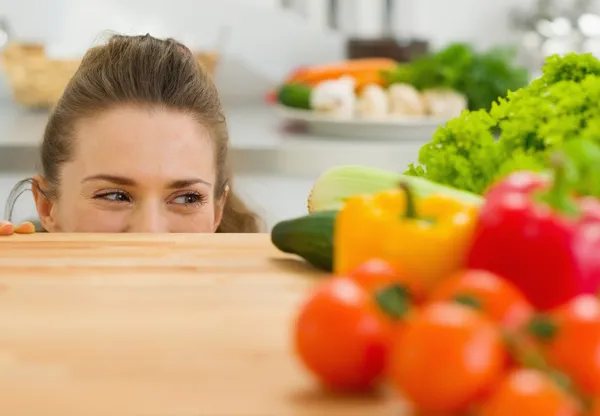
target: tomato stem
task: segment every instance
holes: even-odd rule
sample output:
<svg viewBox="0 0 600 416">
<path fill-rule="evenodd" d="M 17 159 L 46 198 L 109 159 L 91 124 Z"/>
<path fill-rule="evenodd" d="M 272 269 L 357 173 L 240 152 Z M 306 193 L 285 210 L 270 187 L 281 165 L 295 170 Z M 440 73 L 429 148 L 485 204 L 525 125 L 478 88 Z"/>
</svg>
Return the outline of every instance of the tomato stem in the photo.
<svg viewBox="0 0 600 416">
<path fill-rule="evenodd" d="M 548 371 L 548 364 L 536 346 L 516 333 L 506 332 L 504 335 L 504 340 L 511 355 L 521 366 L 533 368 L 542 371 Z"/>
<path fill-rule="evenodd" d="M 533 335 L 538 339 L 544 341 L 548 341 L 552 340 L 558 331 L 558 327 L 554 321 L 549 317 L 542 315 L 537 315 L 531 319 L 527 326 L 527 331 Z"/>
<path fill-rule="evenodd" d="M 481 310 L 483 306 L 481 301 L 473 296 L 464 294 L 459 294 L 453 298 L 454 301 L 460 304 L 473 308 L 477 310 Z"/>
<path fill-rule="evenodd" d="M 381 310 L 387 315 L 394 319 L 402 319 L 410 309 L 412 304 L 410 294 L 404 286 L 396 284 L 385 288 L 377 292 L 375 296 L 376 301 Z"/>
<path fill-rule="evenodd" d="M 548 363 L 541 351 L 536 345 L 520 334 L 506 331 L 504 334 L 504 341 L 510 354 L 520 366 L 525 367 L 532 368 L 547 374 L 553 381 L 556 385 L 577 399 L 585 406 L 586 404 L 584 397 L 577 389 L 568 375 L 556 369 Z"/>
</svg>

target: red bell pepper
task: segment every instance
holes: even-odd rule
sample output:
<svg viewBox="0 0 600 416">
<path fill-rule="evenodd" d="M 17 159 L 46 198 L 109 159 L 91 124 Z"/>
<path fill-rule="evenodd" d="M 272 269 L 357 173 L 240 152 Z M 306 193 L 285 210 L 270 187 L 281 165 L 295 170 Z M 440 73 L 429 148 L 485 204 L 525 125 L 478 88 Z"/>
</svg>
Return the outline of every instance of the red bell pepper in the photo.
<svg viewBox="0 0 600 416">
<path fill-rule="evenodd" d="M 532 192 L 544 189 L 549 186 L 549 178 L 529 171 L 519 171 L 510 175 L 504 180 L 495 184 L 489 189 L 487 190 L 485 195 L 487 200 L 495 199 L 495 198 L 500 197 L 509 192 L 514 192 L 524 194 L 528 194 Z"/>
<path fill-rule="evenodd" d="M 579 205 L 581 209 L 581 213 L 586 221 L 600 221 L 600 200 L 592 197 L 584 197 L 579 200 Z"/>
<path fill-rule="evenodd" d="M 491 188 L 486 195 L 486 202 L 482 208 L 467 262 L 470 268 L 487 270 L 505 277 L 521 289 L 533 305 L 542 310 L 548 310 L 560 305 L 581 294 L 597 293 L 600 288 L 600 201 L 593 198 L 576 199 L 569 191 L 564 169 L 557 168 L 553 181 L 531 172 L 519 172 L 511 175 Z"/>
</svg>

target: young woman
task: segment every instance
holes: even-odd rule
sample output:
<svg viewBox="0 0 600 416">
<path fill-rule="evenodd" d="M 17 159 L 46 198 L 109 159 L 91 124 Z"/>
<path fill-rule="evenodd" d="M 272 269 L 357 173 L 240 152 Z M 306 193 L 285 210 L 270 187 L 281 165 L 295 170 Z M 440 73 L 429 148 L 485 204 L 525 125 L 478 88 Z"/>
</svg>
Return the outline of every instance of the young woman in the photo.
<svg viewBox="0 0 600 416">
<path fill-rule="evenodd" d="M 215 86 L 188 48 L 173 40 L 161 40 L 147 36 L 113 36 L 107 44 L 89 50 L 50 116 L 41 147 L 41 173 L 16 186 L 6 207 L 10 218 L 15 200 L 23 186 L 31 184 L 40 222 L 47 232 L 131 232 L 174 233 L 187 232 L 216 233 L 258 232 L 257 218 L 232 191 L 228 161 L 228 136 L 226 122 Z M 0 223 L 0 234 L 10 234 L 16 230 L 11 223 Z"/>
</svg>

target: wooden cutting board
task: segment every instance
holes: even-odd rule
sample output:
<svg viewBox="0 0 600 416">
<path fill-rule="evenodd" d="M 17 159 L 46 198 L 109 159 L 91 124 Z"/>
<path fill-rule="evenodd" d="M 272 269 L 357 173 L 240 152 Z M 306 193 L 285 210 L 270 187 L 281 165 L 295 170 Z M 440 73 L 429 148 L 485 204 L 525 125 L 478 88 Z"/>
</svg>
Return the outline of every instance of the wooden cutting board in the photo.
<svg viewBox="0 0 600 416">
<path fill-rule="evenodd" d="M 280 253 L 270 244 L 269 235 L 167 235 L 40 234 L 0 238 L 0 414 L 10 416 L 306 416 L 398 415 L 397 404 L 383 394 L 357 398 L 336 397 L 320 390 L 294 357 L 290 340 L 294 314 L 310 288 L 324 276 L 297 259 Z"/>
</svg>

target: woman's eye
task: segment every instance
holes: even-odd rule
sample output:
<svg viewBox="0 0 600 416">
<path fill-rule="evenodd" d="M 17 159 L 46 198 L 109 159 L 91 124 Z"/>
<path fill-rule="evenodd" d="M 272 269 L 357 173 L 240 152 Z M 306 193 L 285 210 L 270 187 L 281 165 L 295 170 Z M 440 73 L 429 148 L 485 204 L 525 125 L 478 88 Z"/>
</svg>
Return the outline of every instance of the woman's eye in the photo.
<svg viewBox="0 0 600 416">
<path fill-rule="evenodd" d="M 172 203 L 176 204 L 185 205 L 196 205 L 201 204 L 204 202 L 204 198 L 202 195 L 198 194 L 186 194 L 177 197 L 172 200 Z"/>
<path fill-rule="evenodd" d="M 96 196 L 97 199 L 101 199 L 113 202 L 125 203 L 126 202 L 131 202 L 131 199 L 128 194 L 121 192 L 112 192 L 103 194 Z"/>
</svg>

